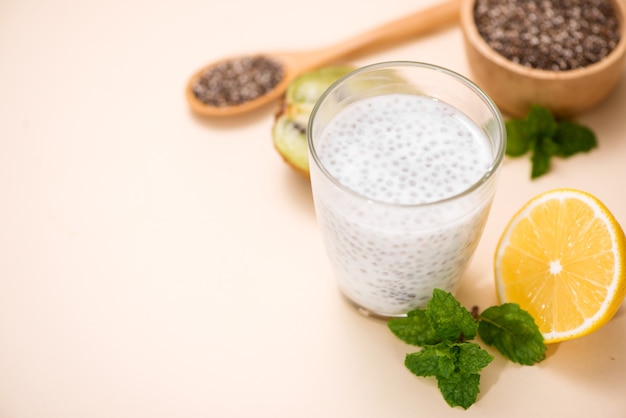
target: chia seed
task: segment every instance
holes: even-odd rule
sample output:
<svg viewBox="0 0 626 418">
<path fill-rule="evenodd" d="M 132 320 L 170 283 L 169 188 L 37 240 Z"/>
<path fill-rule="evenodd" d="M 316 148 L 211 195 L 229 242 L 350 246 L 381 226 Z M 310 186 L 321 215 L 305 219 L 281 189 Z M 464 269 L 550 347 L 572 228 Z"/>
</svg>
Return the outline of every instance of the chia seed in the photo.
<svg viewBox="0 0 626 418">
<path fill-rule="evenodd" d="M 478 32 L 491 48 L 512 62 L 531 68 L 555 71 L 564 71 L 582 68 L 597 62 L 608 56 L 620 41 L 619 22 L 611 0 L 477 0 L 474 9 L 474 17 Z"/>
<path fill-rule="evenodd" d="M 236 106 L 255 99 L 267 93 L 275 87 L 284 78 L 284 71 L 281 64 L 263 56 L 252 56 L 232 59 L 208 68 L 196 81 L 192 89 L 195 97 L 203 103 L 216 107 Z"/>
</svg>

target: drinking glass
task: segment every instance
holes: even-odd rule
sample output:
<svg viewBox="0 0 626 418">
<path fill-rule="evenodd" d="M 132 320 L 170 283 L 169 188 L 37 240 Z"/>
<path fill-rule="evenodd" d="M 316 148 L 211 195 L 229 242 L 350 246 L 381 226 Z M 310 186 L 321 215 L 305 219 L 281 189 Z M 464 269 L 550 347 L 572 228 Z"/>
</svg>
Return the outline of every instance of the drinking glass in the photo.
<svg viewBox="0 0 626 418">
<path fill-rule="evenodd" d="M 320 98 L 313 109 L 307 130 L 312 192 L 321 235 L 341 293 L 364 314 L 386 318 L 405 315 L 409 310 L 425 307 L 436 287 L 454 293 L 481 237 L 493 198 L 506 144 L 505 125 L 497 106 L 480 88 L 467 78 L 448 69 L 426 63 L 398 61 L 373 64 L 356 70 L 334 83 Z"/>
</svg>

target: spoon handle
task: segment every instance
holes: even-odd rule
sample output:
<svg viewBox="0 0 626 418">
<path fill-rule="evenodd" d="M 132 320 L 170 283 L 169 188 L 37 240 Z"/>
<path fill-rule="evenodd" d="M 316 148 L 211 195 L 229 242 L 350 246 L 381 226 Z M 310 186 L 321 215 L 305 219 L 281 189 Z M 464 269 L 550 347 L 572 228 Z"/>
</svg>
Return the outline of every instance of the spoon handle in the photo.
<svg viewBox="0 0 626 418">
<path fill-rule="evenodd" d="M 459 19 L 461 0 L 447 0 L 443 2 L 415 12 L 401 18 L 384 24 L 330 46 L 320 49 L 303 53 L 297 53 L 297 58 L 292 61 L 293 65 L 298 67 L 300 71 L 306 71 L 322 65 L 328 64 L 342 57 L 359 52 L 369 47 L 400 41 L 413 36 L 429 32 L 455 22 Z"/>
</svg>

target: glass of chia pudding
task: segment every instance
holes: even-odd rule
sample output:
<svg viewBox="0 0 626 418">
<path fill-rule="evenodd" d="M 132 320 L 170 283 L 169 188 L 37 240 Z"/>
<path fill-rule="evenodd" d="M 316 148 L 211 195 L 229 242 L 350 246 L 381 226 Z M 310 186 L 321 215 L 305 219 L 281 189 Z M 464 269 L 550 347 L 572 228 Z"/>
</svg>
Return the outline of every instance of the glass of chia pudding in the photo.
<svg viewBox="0 0 626 418">
<path fill-rule="evenodd" d="M 412 309 L 424 307 L 431 297 L 434 287 L 455 293 L 461 277 L 481 237 L 495 191 L 506 143 L 504 122 L 498 108 L 484 92 L 467 78 L 445 68 L 419 62 L 389 62 L 370 65 L 354 71 L 333 84 L 317 102 L 309 121 L 308 134 L 311 182 L 316 212 L 323 240 L 341 293 L 364 314 L 385 318 L 404 315 Z"/>
</svg>

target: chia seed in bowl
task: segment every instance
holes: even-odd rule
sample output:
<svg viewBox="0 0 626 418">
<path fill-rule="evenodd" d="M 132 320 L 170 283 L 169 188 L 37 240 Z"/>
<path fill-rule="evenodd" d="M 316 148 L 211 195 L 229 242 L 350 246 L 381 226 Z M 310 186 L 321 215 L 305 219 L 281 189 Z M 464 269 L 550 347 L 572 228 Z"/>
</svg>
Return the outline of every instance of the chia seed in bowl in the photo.
<svg viewBox="0 0 626 418">
<path fill-rule="evenodd" d="M 474 16 L 477 29 L 488 45 L 501 55 L 515 63 L 532 68 L 553 71 L 565 71 L 585 67 L 600 61 L 610 54 L 620 41 L 620 27 L 615 8 L 610 0 L 477 0 L 474 7 Z"/>
<path fill-rule="evenodd" d="M 611 92 L 623 74 L 626 60 L 626 4 L 621 0 L 462 0 L 460 13 L 463 36 L 471 77 L 496 103 L 505 115 L 523 117 L 533 105 L 543 106 L 559 118 L 572 117 L 591 109 L 602 102 Z"/>
</svg>

